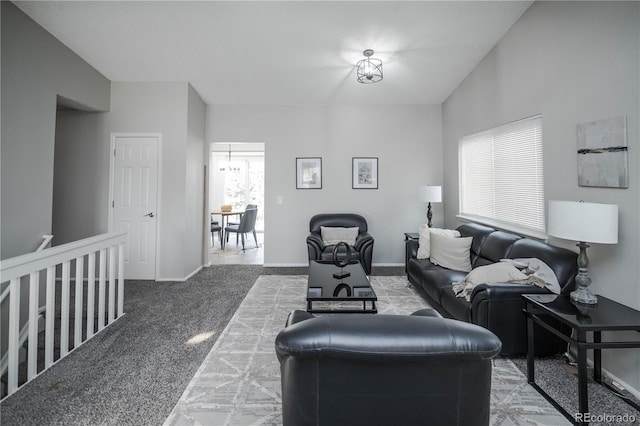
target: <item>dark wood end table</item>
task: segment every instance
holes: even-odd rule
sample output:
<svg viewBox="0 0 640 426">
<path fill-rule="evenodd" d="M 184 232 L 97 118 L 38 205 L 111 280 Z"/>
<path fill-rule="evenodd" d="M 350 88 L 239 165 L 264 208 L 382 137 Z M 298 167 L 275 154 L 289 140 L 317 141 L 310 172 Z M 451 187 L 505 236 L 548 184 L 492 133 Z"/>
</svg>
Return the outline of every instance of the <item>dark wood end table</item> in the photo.
<svg viewBox="0 0 640 426">
<path fill-rule="evenodd" d="M 611 341 L 601 342 L 601 331 L 618 331 L 631 330 L 640 331 L 640 312 L 631 308 L 598 295 L 598 304 L 592 307 L 586 307 L 582 306 L 580 310 L 571 302 L 569 296 L 550 294 L 526 294 L 522 296 L 525 302 L 524 313 L 527 317 L 527 337 L 528 341 L 527 362 L 527 379 L 530 384 L 570 421 L 580 425 L 587 424 L 589 415 L 588 404 L 587 377 L 587 350 L 593 349 L 594 381 L 602 384 L 601 361 L 601 349 L 640 348 L 640 340 L 630 341 Z M 576 345 L 578 352 L 577 366 L 578 370 L 578 411 L 575 418 L 555 401 L 542 389 L 535 382 L 534 347 L 534 324 L 537 324 L 567 342 Z M 544 321 L 544 317 L 551 317 L 575 331 L 576 338 L 568 337 L 555 327 Z M 593 342 L 587 341 L 587 333 L 593 333 Z"/>
</svg>

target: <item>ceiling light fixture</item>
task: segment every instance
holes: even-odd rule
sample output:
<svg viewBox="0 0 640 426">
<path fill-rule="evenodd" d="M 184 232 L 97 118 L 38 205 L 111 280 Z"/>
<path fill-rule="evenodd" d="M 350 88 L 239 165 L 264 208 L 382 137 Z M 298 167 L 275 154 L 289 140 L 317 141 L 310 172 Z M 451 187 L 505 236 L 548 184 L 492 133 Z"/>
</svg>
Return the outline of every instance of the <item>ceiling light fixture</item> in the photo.
<svg viewBox="0 0 640 426">
<path fill-rule="evenodd" d="M 227 171 L 236 172 L 240 171 L 240 167 L 235 166 L 232 164 L 231 155 L 231 144 L 229 144 L 228 159 L 229 160 L 221 160 L 219 164 L 220 164 L 220 166 L 219 170 L 222 172 Z"/>
<path fill-rule="evenodd" d="M 358 82 L 366 84 L 379 82 L 383 79 L 382 64 L 382 60 L 370 57 L 375 53 L 371 48 L 363 51 L 365 58 L 357 62 L 356 66 L 357 78 Z"/>
</svg>

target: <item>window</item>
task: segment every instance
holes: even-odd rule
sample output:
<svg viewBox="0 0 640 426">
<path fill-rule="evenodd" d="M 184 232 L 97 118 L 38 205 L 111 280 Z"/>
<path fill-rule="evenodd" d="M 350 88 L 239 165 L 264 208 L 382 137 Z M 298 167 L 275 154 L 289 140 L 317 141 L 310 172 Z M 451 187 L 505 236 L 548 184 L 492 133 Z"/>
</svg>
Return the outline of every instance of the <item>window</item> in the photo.
<svg viewBox="0 0 640 426">
<path fill-rule="evenodd" d="M 460 217 L 522 233 L 543 236 L 545 231 L 541 116 L 535 116 L 460 138 L 459 153 Z"/>
</svg>

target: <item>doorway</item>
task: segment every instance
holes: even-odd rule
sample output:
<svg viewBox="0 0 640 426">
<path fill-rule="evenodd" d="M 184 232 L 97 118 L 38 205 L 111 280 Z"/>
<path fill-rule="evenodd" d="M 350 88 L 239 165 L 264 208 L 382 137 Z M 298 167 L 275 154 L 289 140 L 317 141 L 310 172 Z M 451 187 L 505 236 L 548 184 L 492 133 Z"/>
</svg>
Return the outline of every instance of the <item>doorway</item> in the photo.
<svg viewBox="0 0 640 426">
<path fill-rule="evenodd" d="M 258 243 L 257 249 L 252 233 L 246 234 L 245 247 L 244 252 L 240 243 L 236 244 L 236 234 L 229 234 L 229 243 L 223 248 L 219 240 L 220 234 L 216 232 L 209 234 L 210 248 L 210 264 L 263 264 L 264 254 L 264 194 L 265 154 L 264 143 L 252 143 L 226 142 L 224 143 L 212 143 L 210 148 L 209 187 L 209 203 L 210 211 L 219 211 L 222 205 L 230 205 L 233 211 L 243 211 L 248 204 L 255 204 L 257 208 L 257 215 L 255 229 Z M 212 215 L 211 220 L 216 221 L 222 226 L 226 225 L 220 215 Z M 239 216 L 231 216 L 227 218 L 231 222 L 239 222 Z"/>
</svg>

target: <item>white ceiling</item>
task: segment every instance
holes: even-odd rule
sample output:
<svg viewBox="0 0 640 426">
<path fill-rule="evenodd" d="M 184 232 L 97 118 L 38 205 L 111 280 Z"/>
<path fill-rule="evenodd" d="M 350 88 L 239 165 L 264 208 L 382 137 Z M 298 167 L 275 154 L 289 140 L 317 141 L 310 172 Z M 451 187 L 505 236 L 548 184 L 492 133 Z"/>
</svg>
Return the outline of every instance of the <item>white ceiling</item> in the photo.
<svg viewBox="0 0 640 426">
<path fill-rule="evenodd" d="M 70 1 L 16 2 L 18 7 L 112 81 L 189 81 L 207 104 L 216 105 L 436 104 L 442 103 L 530 5 L 531 1 L 512 0 L 499 2 L 481 1 L 255 1 Z M 383 60 L 384 80 L 376 85 L 356 83 L 355 64 L 367 47 L 375 50 L 375 57 Z"/>
</svg>

